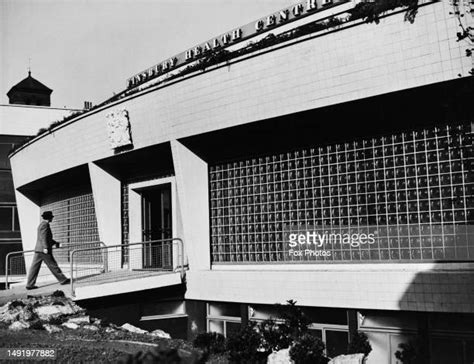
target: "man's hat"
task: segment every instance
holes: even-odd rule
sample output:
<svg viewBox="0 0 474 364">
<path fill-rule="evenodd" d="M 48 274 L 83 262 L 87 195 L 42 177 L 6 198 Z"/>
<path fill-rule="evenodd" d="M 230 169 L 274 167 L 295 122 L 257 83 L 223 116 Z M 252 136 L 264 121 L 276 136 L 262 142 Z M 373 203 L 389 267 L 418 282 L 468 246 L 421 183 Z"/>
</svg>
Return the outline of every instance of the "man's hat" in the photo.
<svg viewBox="0 0 474 364">
<path fill-rule="evenodd" d="M 41 216 L 42 216 L 43 219 L 49 219 L 54 217 L 53 213 L 51 212 L 53 211 L 47 211 L 43 212 Z"/>
</svg>

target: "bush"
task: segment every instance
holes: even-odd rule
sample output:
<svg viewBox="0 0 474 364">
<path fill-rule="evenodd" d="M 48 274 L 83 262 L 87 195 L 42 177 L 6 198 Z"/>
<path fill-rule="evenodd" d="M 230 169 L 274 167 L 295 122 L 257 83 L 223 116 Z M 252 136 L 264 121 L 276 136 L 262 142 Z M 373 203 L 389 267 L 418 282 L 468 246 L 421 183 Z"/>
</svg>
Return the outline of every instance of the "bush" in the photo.
<svg viewBox="0 0 474 364">
<path fill-rule="evenodd" d="M 395 352 L 395 357 L 399 360 L 404 364 L 421 364 L 422 362 L 419 346 L 417 343 L 410 342 L 406 343 L 399 343 L 399 350 Z"/>
<path fill-rule="evenodd" d="M 8 309 L 13 309 L 17 307 L 25 307 L 26 305 L 26 304 L 19 300 L 13 300 L 15 301 L 11 301 L 8 306 Z"/>
<path fill-rule="evenodd" d="M 304 314 L 300 307 L 296 307 L 296 301 L 288 300 L 286 305 L 277 305 L 280 317 L 284 320 L 284 324 L 279 326 L 282 330 L 294 340 L 299 338 L 308 333 L 308 328 L 310 321 Z"/>
<path fill-rule="evenodd" d="M 237 334 L 227 339 L 227 349 L 229 352 L 229 359 L 231 363 L 253 363 L 257 364 L 261 363 L 265 363 L 269 352 L 262 350 L 263 345 L 261 334 L 256 329 L 257 325 L 253 322 L 249 322 L 247 326 Z"/>
<path fill-rule="evenodd" d="M 104 328 L 110 326 L 111 322 L 107 317 L 105 317 L 103 318 L 98 320 L 99 325 Z"/>
<path fill-rule="evenodd" d="M 250 321 L 247 327 L 234 337 L 229 338 L 227 348 L 230 354 L 230 361 L 236 363 L 254 363 L 265 362 L 268 355 L 273 351 L 278 351 L 289 347 L 292 343 L 302 339 L 308 334 L 308 326 L 310 322 L 306 317 L 300 308 L 296 306 L 296 301 L 289 300 L 286 305 L 276 305 L 278 313 L 278 320 L 284 322 L 278 322 L 274 319 L 269 319 L 257 324 L 254 322 Z M 308 343 L 303 340 L 304 345 Z"/>
<path fill-rule="evenodd" d="M 120 360 L 119 363 L 126 364 L 145 364 L 152 363 L 175 364 L 198 364 L 203 363 L 200 352 L 193 350 L 192 351 L 181 349 L 169 348 L 162 345 L 145 352 L 140 351 L 133 355 L 129 354 Z"/>
<path fill-rule="evenodd" d="M 351 340 L 348 346 L 347 352 L 348 354 L 352 354 L 363 353 L 367 358 L 368 354 L 372 351 L 372 348 L 369 342 L 366 334 L 362 332 L 356 332 L 351 338 Z"/>
<path fill-rule="evenodd" d="M 201 333 L 197 335 L 193 342 L 194 347 L 203 350 L 206 357 L 212 354 L 220 354 L 226 351 L 226 338 L 221 334 L 214 332 L 210 332 L 208 333 Z"/>
<path fill-rule="evenodd" d="M 34 321 L 30 324 L 30 329 L 35 330 L 45 330 L 43 321 L 38 319 Z"/>
<path fill-rule="evenodd" d="M 291 336 L 289 327 L 285 324 L 278 324 L 274 319 L 269 319 L 262 322 L 258 325 L 258 330 L 261 334 L 263 338 L 263 342 L 262 344 L 265 350 L 270 352 L 273 351 L 278 351 L 285 348 L 289 347 L 293 341 Z"/>
<path fill-rule="evenodd" d="M 324 343 L 320 339 L 309 334 L 305 334 L 300 338 L 298 339 L 290 349 L 290 355 L 291 359 L 295 361 L 296 364 L 325 364 L 329 361 L 323 354 L 325 347 Z"/>
<path fill-rule="evenodd" d="M 53 317 L 49 320 L 49 324 L 54 325 L 61 325 L 64 321 L 64 319 L 60 317 Z"/>
</svg>

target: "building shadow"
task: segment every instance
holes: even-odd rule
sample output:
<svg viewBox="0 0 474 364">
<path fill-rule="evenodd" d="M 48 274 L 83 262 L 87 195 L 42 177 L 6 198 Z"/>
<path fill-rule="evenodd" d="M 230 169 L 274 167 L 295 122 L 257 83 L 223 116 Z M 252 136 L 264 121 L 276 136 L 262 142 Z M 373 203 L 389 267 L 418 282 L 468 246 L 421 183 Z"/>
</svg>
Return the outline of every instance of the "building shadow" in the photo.
<svg viewBox="0 0 474 364">
<path fill-rule="evenodd" d="M 443 262 L 435 262 L 431 268 L 416 273 L 407 286 L 399 300 L 399 307 L 401 311 L 412 315 L 413 331 L 398 343 L 397 350 L 406 356 L 416 356 L 416 363 L 449 364 L 470 364 L 474 362 L 474 264 L 467 262 Z M 404 363 L 397 359 L 394 363 Z"/>
</svg>

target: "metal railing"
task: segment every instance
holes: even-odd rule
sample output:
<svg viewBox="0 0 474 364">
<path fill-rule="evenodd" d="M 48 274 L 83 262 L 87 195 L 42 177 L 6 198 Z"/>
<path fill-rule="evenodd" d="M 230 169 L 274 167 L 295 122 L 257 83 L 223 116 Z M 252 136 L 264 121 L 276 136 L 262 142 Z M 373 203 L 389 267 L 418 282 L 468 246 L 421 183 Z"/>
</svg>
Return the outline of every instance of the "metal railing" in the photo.
<svg viewBox="0 0 474 364">
<path fill-rule="evenodd" d="M 9 285 L 11 277 L 16 277 L 20 280 L 26 279 L 27 269 L 26 264 L 26 260 L 33 259 L 36 250 L 25 250 L 23 251 L 17 251 L 8 253 L 5 258 L 5 288 L 9 290 Z M 105 246 L 103 242 L 97 241 L 99 242 L 87 242 L 65 243 L 61 243 L 60 247 L 53 249 L 53 254 L 58 265 L 64 269 L 69 266 L 70 260 L 70 253 L 79 247 L 92 249 L 96 247 Z M 92 262 L 96 265 L 102 266 L 105 271 L 106 267 L 107 261 L 104 256 L 89 257 L 87 264 Z M 51 275 L 51 271 L 43 264 L 38 276 L 39 279 Z"/>
<path fill-rule="evenodd" d="M 129 272 L 135 271 L 137 278 L 142 271 L 170 272 L 180 269 L 182 279 L 184 276 L 184 245 L 182 239 L 178 238 L 165 239 L 118 245 L 76 249 L 70 253 L 70 262 L 71 294 L 75 296 L 75 285 L 78 282 L 88 284 L 100 281 L 103 283 L 109 281 L 113 282 L 121 279 L 131 279 L 134 275 Z M 88 260 L 101 255 L 105 261 L 102 267 L 94 266 L 93 262 Z M 112 273 L 106 276 L 102 273 Z M 119 275 L 123 272 L 123 278 Z"/>
</svg>

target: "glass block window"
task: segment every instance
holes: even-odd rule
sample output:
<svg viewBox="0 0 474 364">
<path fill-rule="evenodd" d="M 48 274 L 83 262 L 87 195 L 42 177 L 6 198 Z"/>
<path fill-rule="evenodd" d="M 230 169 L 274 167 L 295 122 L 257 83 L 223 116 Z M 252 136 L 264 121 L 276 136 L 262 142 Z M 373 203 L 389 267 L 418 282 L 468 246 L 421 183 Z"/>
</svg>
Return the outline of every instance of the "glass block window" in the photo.
<svg viewBox="0 0 474 364">
<path fill-rule="evenodd" d="M 129 201 L 128 188 L 128 184 L 125 183 L 121 183 L 121 207 L 122 207 L 121 211 L 122 233 L 122 244 L 126 245 L 130 243 L 129 238 Z M 122 260 L 125 264 L 129 262 L 129 253 L 128 248 L 122 248 Z"/>
<path fill-rule="evenodd" d="M 17 210 L 15 206 L 4 205 L 0 205 L 0 232 L 6 232 L 19 231 L 18 218 Z"/>
<path fill-rule="evenodd" d="M 55 217 L 50 225 L 53 235 L 54 240 L 64 243 L 97 242 L 99 239 L 93 196 L 90 188 L 84 187 L 59 191 L 55 191 L 42 198 L 41 212 L 51 210 Z"/>
<path fill-rule="evenodd" d="M 474 235 L 473 156 L 471 124 L 441 126 L 334 144 L 212 165 L 209 170 L 210 187 L 211 237 L 212 262 L 219 263 L 259 262 L 272 263 L 285 262 L 390 261 L 474 260 Z M 288 227 L 309 227 L 331 231 L 377 231 L 374 244 L 367 244 L 356 247 L 346 244 L 333 244 L 327 248 L 332 252 L 329 256 L 290 257 L 285 232 Z"/>
</svg>

